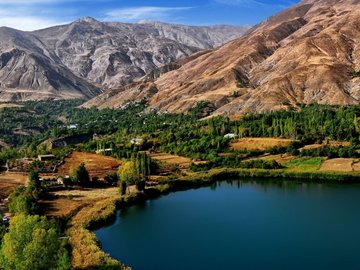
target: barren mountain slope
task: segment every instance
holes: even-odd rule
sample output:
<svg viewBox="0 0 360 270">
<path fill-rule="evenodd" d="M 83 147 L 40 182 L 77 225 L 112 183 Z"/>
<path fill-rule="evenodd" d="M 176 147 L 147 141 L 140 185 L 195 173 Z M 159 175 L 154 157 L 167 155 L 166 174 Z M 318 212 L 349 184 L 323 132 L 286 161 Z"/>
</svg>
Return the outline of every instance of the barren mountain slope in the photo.
<svg viewBox="0 0 360 270">
<path fill-rule="evenodd" d="M 34 32 L 61 60 L 61 61 L 77 75 L 87 79 L 88 81 L 106 88 L 120 87 L 140 78 L 154 69 L 168 64 L 178 59 L 183 58 L 201 50 L 214 48 L 245 33 L 250 27 L 236 27 L 226 26 L 202 27 L 174 25 L 157 22 L 146 22 L 138 24 L 112 23 L 104 23 L 91 18 L 85 18 L 64 26 L 58 26 Z"/>
<path fill-rule="evenodd" d="M 212 27 L 197 27 L 165 24 L 157 22 L 148 22 L 139 24 L 103 23 L 91 18 L 84 18 L 67 25 L 57 26 L 32 32 L 24 32 L 4 27 L 0 29 L 0 101 L 39 99 L 65 99 L 78 98 L 89 99 L 101 93 L 103 89 L 122 86 L 135 81 L 151 71 L 178 59 L 183 58 L 201 50 L 212 48 L 234 38 L 242 35 L 249 27 L 216 26 Z"/>
<path fill-rule="evenodd" d="M 46 48 L 42 42 L 30 33 L 23 32 L 8 28 L 2 27 L 0 31 L 0 100 L 5 101 L 16 100 L 41 99 L 54 98 L 58 99 L 77 98 L 91 98 L 100 93 L 100 89 L 88 83 L 84 80 L 76 76 L 60 62 L 54 54 Z"/>
<path fill-rule="evenodd" d="M 165 74 L 155 81 L 107 92 L 89 102 L 86 106 L 118 107 L 130 100 L 136 100 L 140 97 L 147 97 L 151 106 L 164 111 L 185 111 L 201 100 L 207 100 L 215 104 L 218 109 L 215 113 L 228 114 L 238 114 L 283 109 L 296 106 L 297 103 L 348 104 L 360 103 L 360 78 L 349 74 L 360 69 L 360 0 L 316 0 L 308 0 L 300 3 L 268 19 L 250 30 L 248 34 L 221 47 L 198 57 L 186 63 L 176 70 Z"/>
</svg>

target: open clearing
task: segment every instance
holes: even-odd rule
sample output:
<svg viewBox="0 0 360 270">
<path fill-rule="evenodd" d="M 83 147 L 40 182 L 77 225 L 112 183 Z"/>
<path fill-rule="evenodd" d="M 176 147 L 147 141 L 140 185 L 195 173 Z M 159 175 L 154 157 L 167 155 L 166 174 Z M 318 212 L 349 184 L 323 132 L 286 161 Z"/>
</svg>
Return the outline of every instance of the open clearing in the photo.
<svg viewBox="0 0 360 270">
<path fill-rule="evenodd" d="M 47 199 L 40 202 L 47 215 L 54 217 L 68 216 L 69 215 L 80 208 L 104 199 L 115 198 L 113 199 L 119 198 L 119 190 L 116 186 L 112 188 L 94 189 L 67 190 L 52 192 L 50 192 L 50 197 Z"/>
<path fill-rule="evenodd" d="M 280 154 L 276 155 L 268 155 L 256 158 L 252 158 L 248 160 L 254 160 L 259 159 L 263 160 L 270 161 L 274 160 L 280 164 L 284 164 L 293 160 L 297 158 L 298 157 L 286 154 Z"/>
<path fill-rule="evenodd" d="M 82 163 L 84 163 L 91 177 L 96 176 L 100 178 L 104 178 L 107 174 L 113 172 L 117 172 L 118 168 L 121 164 L 121 161 L 115 158 L 91 153 L 83 152 L 72 152 L 69 156 L 65 158 L 65 162 L 58 169 L 58 175 L 69 175 L 70 170 L 74 169 Z"/>
<path fill-rule="evenodd" d="M 318 171 L 320 168 L 322 164 L 323 158 L 319 157 L 300 157 L 302 158 L 297 158 L 289 161 L 284 164 L 289 170 L 297 172 L 311 172 Z"/>
<path fill-rule="evenodd" d="M 294 140 L 289 139 L 267 138 L 244 138 L 234 141 L 236 142 L 231 143 L 231 149 L 236 150 L 266 150 L 275 147 L 286 147 L 290 145 Z"/>
<path fill-rule="evenodd" d="M 10 193 L 18 186 L 23 185 L 26 183 L 27 179 L 27 174 L 12 173 L 8 173 L 6 172 L 4 173 L 0 173 L 0 199 L 3 199 L 9 196 Z"/>
<path fill-rule="evenodd" d="M 307 145 L 300 149 L 299 149 L 300 151 L 305 150 L 316 149 L 327 146 L 330 147 L 339 147 L 341 146 L 346 147 L 350 146 L 350 143 L 348 142 L 332 141 L 328 141 L 330 142 L 325 142 L 321 144 L 315 144 Z"/>
<path fill-rule="evenodd" d="M 157 161 L 158 161 L 174 165 L 178 165 L 183 168 L 189 167 L 192 162 L 191 159 L 184 157 L 179 156 L 177 155 L 173 155 L 165 153 L 154 153 L 150 154 L 150 157 Z"/>
<path fill-rule="evenodd" d="M 24 107 L 24 106 L 16 104 L 6 103 L 2 103 L 4 104 L 0 104 L 0 109 L 3 108 L 20 108 Z"/>
<path fill-rule="evenodd" d="M 320 169 L 320 171 L 326 171 L 341 172 L 345 172 L 360 171 L 360 166 L 359 161 L 358 159 L 346 158 L 337 158 L 335 159 L 329 159 L 324 161 Z"/>
</svg>

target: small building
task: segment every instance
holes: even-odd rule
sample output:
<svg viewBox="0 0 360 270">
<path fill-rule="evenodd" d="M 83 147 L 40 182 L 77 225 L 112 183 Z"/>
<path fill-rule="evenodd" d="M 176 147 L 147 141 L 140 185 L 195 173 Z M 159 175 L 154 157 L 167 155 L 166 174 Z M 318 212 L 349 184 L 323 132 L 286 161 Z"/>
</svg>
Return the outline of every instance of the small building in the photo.
<svg viewBox="0 0 360 270">
<path fill-rule="evenodd" d="M 112 148 L 108 148 L 106 149 L 102 149 L 96 150 L 96 154 L 103 154 L 106 153 L 104 154 L 112 153 L 113 149 Z"/>
<path fill-rule="evenodd" d="M 54 160 L 57 158 L 53 155 L 38 155 L 38 160 L 41 161 L 49 161 Z"/>
<path fill-rule="evenodd" d="M 78 124 L 71 124 L 66 127 L 69 129 L 78 129 Z"/>
<path fill-rule="evenodd" d="M 132 138 L 130 142 L 132 143 L 130 144 L 141 145 L 144 141 L 144 139 L 142 138 Z"/>
<path fill-rule="evenodd" d="M 63 177 L 59 177 L 58 179 L 57 177 L 57 184 L 60 185 L 64 185 L 64 178 Z"/>
<path fill-rule="evenodd" d="M 239 136 L 233 133 L 229 133 L 225 135 L 224 134 L 224 138 L 230 139 L 234 139 L 238 137 Z"/>
</svg>

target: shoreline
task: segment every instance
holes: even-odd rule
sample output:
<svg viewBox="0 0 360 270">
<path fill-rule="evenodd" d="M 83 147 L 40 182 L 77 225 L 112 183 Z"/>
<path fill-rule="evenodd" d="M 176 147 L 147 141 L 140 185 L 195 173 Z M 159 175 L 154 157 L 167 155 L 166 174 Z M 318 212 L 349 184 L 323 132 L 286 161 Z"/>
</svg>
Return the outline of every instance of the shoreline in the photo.
<svg viewBox="0 0 360 270">
<path fill-rule="evenodd" d="M 115 199 L 106 199 L 98 202 L 93 205 L 86 206 L 69 219 L 71 227 L 67 230 L 70 236 L 70 242 L 73 248 L 73 257 L 74 269 L 89 269 L 99 267 L 111 267 L 111 269 L 118 269 L 129 270 L 132 268 L 113 258 L 102 250 L 101 245 L 93 231 L 100 228 L 113 223 L 116 219 L 117 211 L 153 199 L 155 199 L 173 192 L 191 190 L 189 189 L 205 187 L 219 181 L 232 180 L 240 180 L 246 178 L 264 180 L 285 181 L 283 180 L 319 183 L 350 184 L 360 183 L 360 174 L 352 173 L 335 173 L 313 172 L 298 172 L 281 170 L 239 169 L 215 169 L 205 172 L 195 173 L 191 175 L 172 180 L 164 180 L 160 181 L 158 186 L 148 188 L 143 192 L 138 191 Z M 86 258 L 80 255 L 84 248 L 88 252 L 86 257 L 99 257 L 101 264 L 97 265 L 88 265 Z M 80 236 L 84 241 L 80 241 L 75 240 Z M 81 260 L 75 259 L 74 256 L 81 257 Z M 85 218 L 82 216 L 85 212 Z M 86 247 L 92 247 L 87 250 Z"/>
</svg>

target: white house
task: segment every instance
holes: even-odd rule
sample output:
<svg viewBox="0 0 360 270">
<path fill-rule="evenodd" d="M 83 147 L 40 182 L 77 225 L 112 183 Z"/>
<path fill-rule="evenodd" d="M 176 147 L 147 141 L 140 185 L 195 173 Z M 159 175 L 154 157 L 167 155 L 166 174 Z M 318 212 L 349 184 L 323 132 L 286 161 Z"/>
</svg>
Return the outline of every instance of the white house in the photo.
<svg viewBox="0 0 360 270">
<path fill-rule="evenodd" d="M 229 133 L 229 134 L 224 135 L 224 138 L 233 139 L 237 138 L 239 136 L 233 133 Z"/>
<path fill-rule="evenodd" d="M 143 143 L 144 141 L 144 139 L 142 138 L 132 138 L 130 142 L 132 143 L 130 144 L 134 144 L 139 145 Z"/>
</svg>

